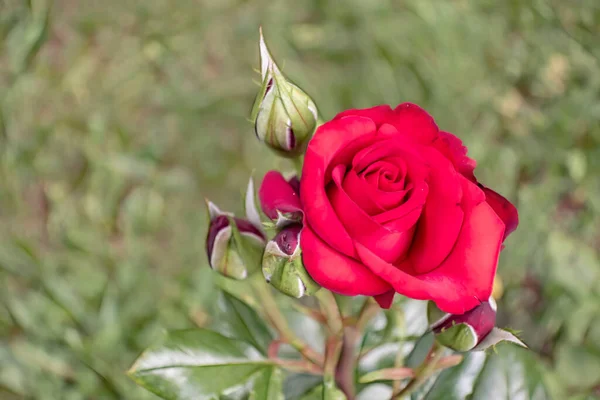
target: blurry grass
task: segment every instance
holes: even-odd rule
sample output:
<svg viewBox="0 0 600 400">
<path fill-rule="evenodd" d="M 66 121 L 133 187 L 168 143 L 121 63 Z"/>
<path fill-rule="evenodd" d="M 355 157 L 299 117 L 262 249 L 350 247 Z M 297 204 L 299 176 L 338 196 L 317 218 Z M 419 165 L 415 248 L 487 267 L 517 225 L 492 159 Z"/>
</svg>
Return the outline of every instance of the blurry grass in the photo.
<svg viewBox="0 0 600 400">
<path fill-rule="evenodd" d="M 600 4 L 597 0 L 479 1 L 390 0 L 372 1 L 197 0 L 95 1 L 55 0 L 46 18 L 49 0 L 0 0 L 0 338 L 0 399 L 135 399 L 154 398 L 122 375 L 135 357 L 163 329 L 201 324 L 211 307 L 213 280 L 204 256 L 205 215 L 203 197 L 209 197 L 223 208 L 240 212 L 240 193 L 253 169 L 257 177 L 274 165 L 285 166 L 255 141 L 248 115 L 257 86 L 257 28 L 262 23 L 272 51 L 289 76 L 313 96 L 326 119 L 344 108 L 413 101 L 429 109 L 442 128 L 461 136 L 478 162 L 478 178 L 517 203 L 522 221 L 502 255 L 500 269 L 506 288 L 501 322 L 523 331 L 523 338 L 545 357 L 558 398 L 598 394 L 600 355 L 600 83 Z"/>
</svg>

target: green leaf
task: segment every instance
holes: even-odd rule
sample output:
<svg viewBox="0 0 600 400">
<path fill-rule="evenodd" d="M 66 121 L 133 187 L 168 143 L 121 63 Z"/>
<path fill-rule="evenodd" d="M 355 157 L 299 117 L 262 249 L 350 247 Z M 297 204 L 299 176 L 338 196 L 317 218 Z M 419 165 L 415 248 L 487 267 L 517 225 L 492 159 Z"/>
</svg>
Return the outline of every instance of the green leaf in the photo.
<svg viewBox="0 0 600 400">
<path fill-rule="evenodd" d="M 250 400 L 284 400 L 283 391 L 283 374 L 281 370 L 277 368 L 273 368 L 266 370 L 254 381 L 253 389 L 250 396 Z"/>
<path fill-rule="evenodd" d="M 472 352 L 467 355 L 462 363 L 441 373 L 423 400 L 478 400 L 501 399 L 506 400 L 519 399 L 542 400 L 549 399 L 542 377 L 542 373 L 539 362 L 531 351 L 526 350 L 512 344 L 502 344 L 497 346 L 497 353 L 491 352 Z"/>
<path fill-rule="evenodd" d="M 407 357 L 405 363 L 407 367 L 412 368 L 416 368 L 422 364 L 430 350 L 434 340 L 434 336 L 432 332 L 428 332 L 422 336 L 416 343 L 410 354 Z"/>
<path fill-rule="evenodd" d="M 266 355 L 268 347 L 273 338 L 271 333 L 263 321 L 255 311 L 243 302 L 231 295 L 225 292 L 221 292 L 217 304 L 217 308 L 215 317 L 216 323 L 215 329 L 228 336 L 243 340 L 249 343 Z"/>
<path fill-rule="evenodd" d="M 254 375 L 272 367 L 271 363 L 263 358 L 258 351 L 245 342 L 229 338 L 215 332 L 204 329 L 175 331 L 168 333 L 161 343 L 146 350 L 138 359 L 129 372 L 130 377 L 141 386 L 165 399 L 182 400 L 193 400 L 211 399 L 227 390 L 238 386 L 249 380 Z"/>
</svg>

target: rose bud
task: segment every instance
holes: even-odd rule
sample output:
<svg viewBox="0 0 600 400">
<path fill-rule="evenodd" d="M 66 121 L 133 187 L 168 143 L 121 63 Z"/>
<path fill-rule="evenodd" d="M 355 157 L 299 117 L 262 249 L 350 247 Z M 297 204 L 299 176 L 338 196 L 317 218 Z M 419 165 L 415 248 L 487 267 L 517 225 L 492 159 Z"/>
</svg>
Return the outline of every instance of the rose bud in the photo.
<svg viewBox="0 0 600 400">
<path fill-rule="evenodd" d="M 258 270 L 260 265 L 261 257 L 266 241 L 254 203 L 254 193 L 252 180 L 250 180 L 246 197 L 246 219 L 234 217 L 231 213 L 224 212 L 211 202 L 207 201 L 210 222 L 206 242 L 206 250 L 210 267 L 225 276 L 236 279 L 244 279 L 250 274 Z"/>
<path fill-rule="evenodd" d="M 308 274 L 305 269 L 302 261 L 300 245 L 300 234 L 302 226 L 298 224 L 285 226 L 272 240 L 267 243 L 263 256 L 262 267 L 263 273 L 267 281 L 281 292 L 289 296 L 297 298 L 316 293 L 320 288 Z"/>
<path fill-rule="evenodd" d="M 295 157 L 302 154 L 317 125 L 317 108 L 312 99 L 303 91 L 284 77 L 273 60 L 266 46 L 261 29 L 259 46 L 261 62 L 261 88 L 256 98 L 253 108 L 251 118 L 255 125 L 255 132 L 258 138 L 281 155 L 288 157 Z"/>
<path fill-rule="evenodd" d="M 429 321 L 436 321 L 430 327 L 436 336 L 436 340 L 441 344 L 456 351 L 482 351 L 501 342 L 506 341 L 516 344 L 523 347 L 528 347 L 515 334 L 507 330 L 495 327 L 496 314 L 497 308 L 495 300 L 491 296 L 488 301 L 483 303 L 463 314 L 458 315 L 450 314 L 444 314 L 431 300 L 428 304 L 427 312 Z"/>
<path fill-rule="evenodd" d="M 479 305 L 463 314 L 445 314 L 438 319 L 440 312 L 432 301 L 428 305 L 428 317 L 430 321 L 436 321 L 430 327 L 436 336 L 436 340 L 441 344 L 454 350 L 464 352 L 474 349 L 494 328 L 496 320 L 496 304 L 492 297 L 489 301 L 483 302 Z"/>
<path fill-rule="evenodd" d="M 262 209 L 266 216 L 274 222 L 276 228 L 279 229 L 287 225 L 301 222 L 303 215 L 299 194 L 299 179 L 295 176 L 286 180 L 280 172 L 276 171 L 268 171 L 265 175 L 261 186 L 258 193 Z"/>
</svg>

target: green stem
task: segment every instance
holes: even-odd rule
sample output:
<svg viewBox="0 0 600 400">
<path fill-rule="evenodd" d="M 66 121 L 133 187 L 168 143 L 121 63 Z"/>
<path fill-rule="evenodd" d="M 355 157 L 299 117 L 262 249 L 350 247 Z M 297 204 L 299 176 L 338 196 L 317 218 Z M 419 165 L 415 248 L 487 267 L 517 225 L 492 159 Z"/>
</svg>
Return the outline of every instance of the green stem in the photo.
<svg viewBox="0 0 600 400">
<path fill-rule="evenodd" d="M 291 360 L 286 360 L 277 358 L 273 358 L 272 361 L 280 367 L 292 372 L 301 373 L 306 373 L 314 375 L 322 375 L 323 371 L 321 368 L 310 362 L 303 360 L 299 361 Z"/>
<path fill-rule="evenodd" d="M 296 336 L 289 326 L 285 318 L 281 312 L 272 294 L 271 289 L 262 279 L 255 279 L 251 284 L 262 306 L 266 319 L 270 321 L 280 335 L 282 341 L 288 344 L 298 351 L 304 358 L 318 367 L 321 368 L 323 364 L 323 360 L 322 356 Z"/>
<path fill-rule="evenodd" d="M 326 316 L 327 324 L 330 331 L 331 335 L 336 336 L 342 335 L 343 331 L 343 325 L 341 313 L 337 304 L 336 300 L 334 296 L 329 290 L 325 289 L 321 289 L 314 295 L 318 300 L 324 315 Z"/>
<path fill-rule="evenodd" d="M 323 313 L 326 317 L 329 334 L 326 347 L 326 355 L 324 369 L 324 382 L 335 382 L 345 395 L 348 400 L 353 400 L 355 396 L 354 379 L 354 373 L 356 361 L 354 348 L 356 343 L 357 333 L 356 329 L 353 327 L 344 328 L 342 315 L 335 298 L 331 292 L 325 289 L 321 289 L 316 295 Z"/>
<path fill-rule="evenodd" d="M 436 370 L 436 366 L 444 353 L 444 348 L 435 341 L 434 342 L 428 354 L 422 364 L 415 371 L 415 375 L 402 390 L 393 394 L 392 395 L 391 399 L 400 399 L 409 395 L 422 385 L 431 375 Z"/>
<path fill-rule="evenodd" d="M 365 331 L 366 327 L 373 317 L 374 317 L 382 310 L 378 305 L 371 297 L 367 297 L 360 310 L 356 322 L 356 327 L 359 332 Z"/>
</svg>

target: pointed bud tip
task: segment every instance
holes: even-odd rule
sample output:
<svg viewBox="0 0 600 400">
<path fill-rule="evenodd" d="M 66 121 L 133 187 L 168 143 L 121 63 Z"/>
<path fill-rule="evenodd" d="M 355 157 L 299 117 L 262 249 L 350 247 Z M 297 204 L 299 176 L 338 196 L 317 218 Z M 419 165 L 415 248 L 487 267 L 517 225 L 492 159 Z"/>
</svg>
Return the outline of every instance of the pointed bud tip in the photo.
<svg viewBox="0 0 600 400">
<path fill-rule="evenodd" d="M 220 215 L 224 214 L 213 202 L 206 198 L 204 200 L 209 214 L 209 218 L 211 221 Z"/>
<path fill-rule="evenodd" d="M 265 41 L 262 26 L 259 26 L 259 49 L 261 65 L 261 77 L 264 82 L 266 75 L 270 67 L 275 69 L 277 68 L 275 64 L 272 59 Z"/>
<path fill-rule="evenodd" d="M 244 200 L 245 204 L 245 208 L 246 218 L 259 231 L 264 235 L 264 231 L 258 208 L 257 209 L 254 181 L 252 176 L 250 176 Z"/>
</svg>

